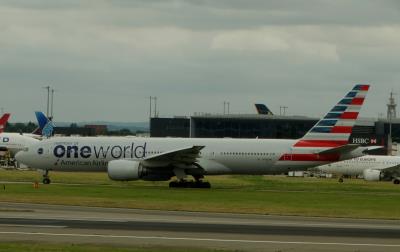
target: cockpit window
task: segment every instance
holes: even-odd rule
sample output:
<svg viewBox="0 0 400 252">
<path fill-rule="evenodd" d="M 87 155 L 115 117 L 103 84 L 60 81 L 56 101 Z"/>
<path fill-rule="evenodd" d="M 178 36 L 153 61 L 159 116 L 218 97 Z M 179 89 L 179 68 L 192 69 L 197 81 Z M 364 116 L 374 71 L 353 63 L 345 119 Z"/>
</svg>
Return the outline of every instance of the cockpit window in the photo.
<svg viewBox="0 0 400 252">
<path fill-rule="evenodd" d="M 37 152 L 39 155 L 43 154 L 43 148 L 39 148 L 37 151 Z"/>
</svg>

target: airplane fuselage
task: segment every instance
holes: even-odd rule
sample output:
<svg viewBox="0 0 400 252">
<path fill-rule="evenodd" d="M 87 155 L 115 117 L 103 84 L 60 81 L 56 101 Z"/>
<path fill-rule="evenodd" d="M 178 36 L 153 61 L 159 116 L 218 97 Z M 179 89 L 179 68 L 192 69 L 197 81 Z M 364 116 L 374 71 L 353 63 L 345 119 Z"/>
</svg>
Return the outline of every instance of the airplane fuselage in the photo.
<svg viewBox="0 0 400 252">
<path fill-rule="evenodd" d="M 294 153 L 292 147 L 297 140 L 257 139 L 212 139 L 190 138 L 150 138 L 128 137 L 56 137 L 50 139 L 46 139 L 31 147 L 20 158 L 21 162 L 29 160 L 30 167 L 47 170 L 72 171 L 106 171 L 108 162 L 121 159 L 141 161 L 146 165 L 145 159 L 171 150 L 193 146 L 205 146 L 200 152 L 196 164 L 204 170 L 204 175 L 221 174 L 274 174 L 283 173 L 293 170 L 304 170 L 310 167 L 321 165 L 330 162 L 332 158 L 339 160 L 339 155 L 331 156 L 316 155 L 311 152 L 299 154 Z M 159 167 L 166 166 L 160 160 Z M 152 167 L 158 166 L 153 161 Z M 188 169 L 193 167 L 188 164 Z"/>
<path fill-rule="evenodd" d="M 393 156 L 371 155 L 360 157 L 355 158 L 334 163 L 332 163 L 317 167 L 317 169 L 323 172 L 336 174 L 340 174 L 354 176 L 363 174 L 364 170 L 368 169 L 381 170 L 392 167 L 400 166 L 400 156 Z"/>
<path fill-rule="evenodd" d="M 4 133 L 0 133 L 0 150 L 6 150 L 10 151 L 11 155 L 15 155 L 18 152 L 25 149 L 26 147 L 36 143 L 40 141 L 24 134 L 14 133 L 2 132 Z"/>
</svg>

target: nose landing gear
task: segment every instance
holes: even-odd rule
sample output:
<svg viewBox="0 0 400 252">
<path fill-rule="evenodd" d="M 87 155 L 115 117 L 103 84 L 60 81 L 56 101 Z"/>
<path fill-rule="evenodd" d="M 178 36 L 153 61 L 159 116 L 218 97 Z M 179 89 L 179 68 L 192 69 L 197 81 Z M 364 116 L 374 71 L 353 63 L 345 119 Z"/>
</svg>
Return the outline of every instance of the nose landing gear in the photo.
<svg viewBox="0 0 400 252">
<path fill-rule="evenodd" d="M 43 170 L 43 181 L 42 179 L 43 184 L 50 184 L 51 182 L 51 181 L 48 174 L 50 172 L 47 170 Z"/>
</svg>

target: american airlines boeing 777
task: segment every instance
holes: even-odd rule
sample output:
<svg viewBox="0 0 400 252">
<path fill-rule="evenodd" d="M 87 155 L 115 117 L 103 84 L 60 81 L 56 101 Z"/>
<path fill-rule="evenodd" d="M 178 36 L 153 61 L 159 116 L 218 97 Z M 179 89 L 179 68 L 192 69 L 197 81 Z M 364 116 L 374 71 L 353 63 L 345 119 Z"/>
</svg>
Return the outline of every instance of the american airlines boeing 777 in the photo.
<svg viewBox="0 0 400 252">
<path fill-rule="evenodd" d="M 189 138 L 150 138 L 128 137 L 57 137 L 46 139 L 17 154 L 16 159 L 20 162 L 35 168 L 44 170 L 44 183 L 49 183 L 48 170 L 75 171 L 107 171 L 110 178 L 114 180 L 169 180 L 176 175 L 177 180 L 170 183 L 170 187 L 210 187 L 209 182 L 203 182 L 204 175 L 231 174 L 279 174 L 294 170 L 303 170 L 320 165 L 363 155 L 357 149 L 358 145 L 348 144 L 349 137 L 370 86 L 368 85 L 357 85 L 342 99 L 302 138 L 297 140 L 277 139 L 211 139 Z M 193 176 L 196 181 L 190 182 L 185 179 L 188 175 Z"/>
</svg>

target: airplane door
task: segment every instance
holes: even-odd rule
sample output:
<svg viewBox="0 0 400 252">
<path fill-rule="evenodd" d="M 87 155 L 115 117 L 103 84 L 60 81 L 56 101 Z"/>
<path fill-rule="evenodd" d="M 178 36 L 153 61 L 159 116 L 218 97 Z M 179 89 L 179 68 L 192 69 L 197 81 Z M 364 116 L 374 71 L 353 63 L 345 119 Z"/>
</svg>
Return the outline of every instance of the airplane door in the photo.
<svg viewBox="0 0 400 252">
<path fill-rule="evenodd" d="M 292 148 L 290 148 L 288 152 L 285 154 L 284 153 L 283 160 L 286 161 L 291 161 L 292 159 Z"/>
</svg>

